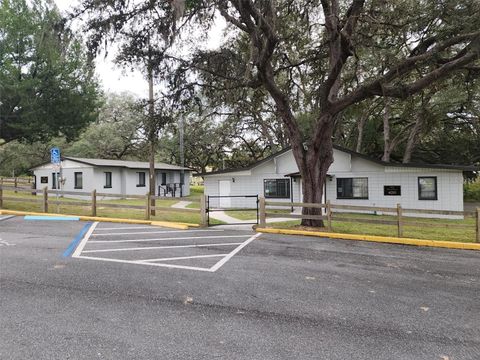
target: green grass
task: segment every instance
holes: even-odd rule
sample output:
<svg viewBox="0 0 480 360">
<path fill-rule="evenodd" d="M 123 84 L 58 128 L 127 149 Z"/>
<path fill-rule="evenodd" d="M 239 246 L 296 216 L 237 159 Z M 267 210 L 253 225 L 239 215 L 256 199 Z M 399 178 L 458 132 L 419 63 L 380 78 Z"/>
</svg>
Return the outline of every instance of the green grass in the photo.
<svg viewBox="0 0 480 360">
<path fill-rule="evenodd" d="M 237 210 L 233 211 L 226 211 L 225 213 L 230 216 L 239 220 L 256 220 L 257 214 L 258 213 L 254 210 Z M 291 210 L 274 209 L 270 209 L 269 208 L 268 213 L 281 214 L 289 214 Z"/>
<path fill-rule="evenodd" d="M 470 242 L 475 242 L 475 220 L 472 218 L 467 218 L 463 220 L 439 219 L 404 217 L 404 221 L 416 221 L 426 223 L 426 226 L 411 226 L 404 224 L 403 233 L 403 237 L 432 240 Z M 382 236 L 397 236 L 397 225 L 371 224 L 337 221 L 333 220 L 332 223 L 333 232 L 352 234 L 358 234 Z M 395 221 L 397 217 L 384 215 L 377 215 L 346 213 L 336 214 L 343 217 L 363 219 L 386 220 Z M 300 226 L 300 220 L 293 220 L 288 222 L 272 223 L 268 224 L 269 227 L 282 228 L 295 228 Z M 470 226 L 468 228 L 446 228 L 438 226 L 442 224 L 458 224 Z M 323 228 L 322 231 L 327 231 Z M 271 211 L 267 210 L 267 213 Z"/>
<path fill-rule="evenodd" d="M 145 218 L 145 209 L 132 209 L 110 208 L 101 205 L 106 204 L 116 204 L 145 206 L 145 199 L 128 199 L 102 200 L 98 197 L 97 202 L 97 216 L 103 217 L 114 218 L 141 219 Z M 38 201 L 38 203 L 28 202 L 8 201 L 4 201 L 3 208 L 11 210 L 41 212 L 42 210 L 40 202 L 42 198 L 41 194 L 35 196 L 25 192 L 20 192 L 16 194 L 12 191 L 3 191 L 3 197 L 12 197 L 20 199 L 33 199 Z M 87 216 L 91 215 L 91 206 L 85 206 L 81 203 L 90 200 L 84 199 L 83 200 L 61 197 L 58 202 L 71 202 L 78 203 L 78 205 L 61 205 L 49 204 L 49 213 L 58 213 L 77 215 L 83 215 Z M 172 210 L 162 211 L 157 210 L 156 215 L 151 218 L 153 220 L 162 221 L 181 222 L 192 223 L 196 224 L 200 223 L 200 213 L 193 212 L 189 213 Z M 161 207 L 169 207 L 180 200 L 177 199 L 156 200 L 156 206 Z M 181 200 L 187 200 L 198 201 L 198 196 L 193 195 L 193 198 L 187 197 Z M 56 201 L 55 194 L 49 194 L 49 200 Z M 211 224 L 222 224 L 222 222 L 212 219 Z"/>
</svg>

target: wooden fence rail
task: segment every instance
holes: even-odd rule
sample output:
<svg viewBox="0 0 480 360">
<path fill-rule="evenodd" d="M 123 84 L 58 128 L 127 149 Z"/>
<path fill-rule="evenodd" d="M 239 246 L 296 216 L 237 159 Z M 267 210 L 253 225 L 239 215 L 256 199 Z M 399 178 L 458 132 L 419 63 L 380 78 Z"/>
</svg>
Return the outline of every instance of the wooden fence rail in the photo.
<svg viewBox="0 0 480 360">
<path fill-rule="evenodd" d="M 380 207 L 348 205 L 333 204 L 328 201 L 324 204 L 299 203 L 267 201 L 263 198 L 259 198 L 259 223 L 260 227 L 265 227 L 267 222 L 267 218 L 280 218 L 303 219 L 327 220 L 327 230 L 332 232 L 332 222 L 340 222 L 361 223 L 385 225 L 396 226 L 397 230 L 397 237 L 403 237 L 404 230 L 404 226 L 416 226 L 423 227 L 432 226 L 432 223 L 423 222 L 418 219 L 405 216 L 405 214 L 415 214 L 472 217 L 475 219 L 475 241 L 480 244 L 480 207 L 473 211 L 458 211 L 438 210 L 416 209 L 402 208 L 400 204 L 395 207 Z M 267 207 L 307 208 L 326 209 L 317 215 L 308 215 L 287 213 L 287 214 L 269 213 Z M 359 218 L 352 217 L 350 213 L 366 214 L 372 213 L 375 214 L 382 213 L 393 218 L 392 220 Z M 443 223 L 437 222 L 434 227 L 447 228 L 472 229 L 472 226 L 467 224 Z M 335 212 L 335 210 L 344 210 L 341 212 Z M 349 209 L 351 212 L 344 211 Z"/>
<path fill-rule="evenodd" d="M 48 213 L 52 205 L 88 207 L 92 216 L 97 216 L 98 210 L 102 208 L 133 210 L 141 210 L 145 212 L 145 219 L 149 220 L 152 215 L 152 210 L 165 211 L 176 213 L 200 214 L 200 225 L 206 226 L 206 203 L 205 199 L 201 199 L 199 209 L 191 208 L 178 208 L 163 206 L 160 201 L 157 206 L 152 206 L 151 199 L 160 200 L 169 200 L 175 198 L 165 198 L 150 196 L 150 194 L 143 195 L 130 195 L 120 194 L 98 193 L 95 189 L 91 192 L 83 192 L 42 189 L 27 189 L 5 185 L 0 185 L 0 209 L 4 207 L 4 202 L 31 203 L 37 203 L 42 212 Z M 100 198 L 138 199 L 144 199 L 143 205 L 114 203 L 106 202 L 107 200 Z M 35 198 L 31 198 L 16 196 L 5 196 L 4 191 L 19 192 L 24 192 L 42 195 Z M 77 200 L 73 198 L 64 198 L 72 195 L 83 197 Z"/>
</svg>

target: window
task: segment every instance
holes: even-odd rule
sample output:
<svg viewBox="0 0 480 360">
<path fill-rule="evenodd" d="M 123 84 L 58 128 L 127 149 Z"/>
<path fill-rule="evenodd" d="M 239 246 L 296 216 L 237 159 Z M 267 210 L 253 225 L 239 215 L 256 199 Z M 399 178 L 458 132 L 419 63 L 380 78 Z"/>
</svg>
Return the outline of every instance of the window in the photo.
<svg viewBox="0 0 480 360">
<path fill-rule="evenodd" d="M 41 183 L 44 184 L 48 184 L 48 176 L 42 176 L 41 179 Z"/>
<path fill-rule="evenodd" d="M 337 199 L 368 199 L 368 178 L 337 178 Z"/>
<path fill-rule="evenodd" d="M 419 200 L 436 200 L 438 199 L 437 192 L 437 177 L 419 177 L 418 182 Z"/>
<path fill-rule="evenodd" d="M 167 173 L 162 173 L 162 178 L 161 185 L 166 185 L 167 181 Z"/>
<path fill-rule="evenodd" d="M 104 188 L 112 188 L 112 173 L 110 172 L 105 172 L 105 184 Z"/>
<path fill-rule="evenodd" d="M 138 176 L 138 180 L 137 187 L 145 187 L 146 182 L 145 181 L 146 176 L 145 172 L 137 172 Z"/>
<path fill-rule="evenodd" d="M 74 175 L 74 188 L 77 189 L 83 189 L 83 173 L 81 172 L 75 172 Z"/>
<path fill-rule="evenodd" d="M 264 179 L 264 194 L 265 198 L 290 198 L 290 179 Z"/>
<path fill-rule="evenodd" d="M 182 184 L 182 186 L 185 182 L 185 173 L 182 171 L 181 170 L 180 177 L 180 184 Z"/>
<path fill-rule="evenodd" d="M 59 173 L 52 173 L 52 189 L 57 189 L 57 180 L 59 177 Z"/>
</svg>

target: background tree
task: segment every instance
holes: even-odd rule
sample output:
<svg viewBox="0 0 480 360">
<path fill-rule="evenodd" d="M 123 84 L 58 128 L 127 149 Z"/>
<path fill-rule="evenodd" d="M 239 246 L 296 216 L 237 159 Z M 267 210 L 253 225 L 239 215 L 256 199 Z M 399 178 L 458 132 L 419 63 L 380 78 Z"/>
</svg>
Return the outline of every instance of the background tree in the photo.
<svg viewBox="0 0 480 360">
<path fill-rule="evenodd" d="M 145 120 L 145 116 L 137 100 L 132 94 L 126 93 L 121 94 L 108 94 L 102 107 L 99 112 L 99 116 L 97 121 L 89 125 L 76 141 L 68 145 L 64 153 L 71 156 L 94 158 L 114 159 L 118 160 L 123 159 L 137 159 L 146 142 L 143 129 L 143 123 Z"/>
<path fill-rule="evenodd" d="M 96 119 L 98 103 L 98 85 L 94 75 L 92 63 L 87 59 L 87 55 L 79 40 L 68 29 L 63 26 L 61 18 L 54 4 L 47 0 L 36 0 L 32 1 L 20 0 L 15 1 L 5 0 L 0 3 L 0 138 L 4 144 L 14 140 L 35 141 L 44 141 L 56 136 L 64 136 L 72 140 L 83 127 Z"/>
<path fill-rule="evenodd" d="M 477 62 L 480 56 L 480 20 L 476 15 L 480 11 L 478 1 L 448 1 L 440 3 L 427 1 L 401 1 L 393 2 L 356 0 L 348 1 L 329 0 L 315 1 L 261 1 L 239 0 L 215 2 L 218 8 L 226 20 L 237 29 L 237 38 L 244 37 L 250 45 L 247 53 L 238 52 L 228 74 L 228 81 L 266 89 L 276 104 L 278 114 L 284 124 L 304 183 L 303 198 L 305 202 L 316 203 L 321 202 L 326 173 L 333 161 L 332 139 L 336 122 L 344 111 L 363 101 L 377 97 L 407 99 L 427 88 L 433 83 L 459 71 L 468 71 L 466 67 Z M 307 108 L 303 103 L 297 111 L 298 101 L 309 97 L 313 99 L 307 133 L 298 121 Z M 323 221 L 303 220 L 302 225 L 322 226 Z M 303 214 L 319 214 L 318 209 L 303 209 Z M 216 72 L 224 76 L 221 64 L 217 62 Z M 376 66 L 372 65 L 372 54 L 378 59 Z M 297 79 L 302 79 L 303 85 L 298 85 Z M 308 95 L 303 90 L 308 86 Z"/>
</svg>

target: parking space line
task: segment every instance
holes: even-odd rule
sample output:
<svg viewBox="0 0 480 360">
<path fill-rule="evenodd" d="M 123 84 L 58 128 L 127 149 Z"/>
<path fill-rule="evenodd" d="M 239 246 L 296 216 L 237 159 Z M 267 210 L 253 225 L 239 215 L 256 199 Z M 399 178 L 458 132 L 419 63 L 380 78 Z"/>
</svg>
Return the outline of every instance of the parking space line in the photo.
<svg viewBox="0 0 480 360">
<path fill-rule="evenodd" d="M 222 259 L 216 264 L 209 269 L 213 272 L 214 272 L 218 270 L 221 267 L 228 261 L 236 254 L 240 251 L 246 246 L 261 235 L 261 233 L 257 233 L 251 237 L 243 243 L 242 243 L 225 257 Z"/>
<path fill-rule="evenodd" d="M 193 259 L 204 258 L 221 257 L 229 255 L 227 254 L 213 254 L 211 255 L 203 255 L 191 256 L 177 257 L 163 258 L 153 259 L 149 259 L 137 260 L 140 262 L 150 262 L 167 261 L 182 260 Z"/>
<path fill-rule="evenodd" d="M 8 220 L 9 219 L 15 217 L 15 215 L 8 215 L 6 216 L 0 216 L 0 221 Z"/>
<path fill-rule="evenodd" d="M 72 255 L 73 258 L 79 257 L 88 240 L 91 236 L 96 227 L 99 223 L 100 222 L 94 222 L 92 226 L 90 227 L 88 231 L 80 242 L 76 249 L 75 250 Z"/>
<path fill-rule="evenodd" d="M 136 232 L 116 233 L 107 233 L 95 234 L 93 235 L 94 237 L 118 235 L 134 235 L 153 234 L 159 234 L 172 233 L 189 232 L 193 232 L 204 231 L 202 230 L 183 230 L 179 231 L 160 231 L 140 232 Z"/>
<path fill-rule="evenodd" d="M 172 268 L 192 270 L 208 272 L 213 272 L 208 268 L 195 267 L 178 265 L 167 264 L 163 264 L 148 262 L 144 262 L 136 260 L 125 260 L 108 258 L 94 257 L 85 256 L 77 256 L 77 258 L 84 259 L 101 261 L 121 263 L 152 266 L 161 267 Z"/>
<path fill-rule="evenodd" d="M 206 239 L 223 238 L 221 239 L 228 238 L 244 238 L 248 236 L 249 235 L 232 235 L 228 236 L 205 236 L 186 237 L 166 238 L 144 239 L 140 239 L 118 240 L 93 240 L 88 243 L 118 243 L 139 242 L 163 241 L 181 240 L 196 239 Z"/>
<path fill-rule="evenodd" d="M 119 227 L 101 228 L 97 228 L 97 231 L 101 231 L 122 230 L 126 230 L 147 229 L 156 229 L 155 227 L 149 226 L 139 226 L 135 227 Z M 226 230 L 220 229 L 205 230 L 201 229 L 203 230 L 184 230 L 176 231 L 172 230 L 172 231 L 167 230 L 163 232 L 170 232 L 174 233 L 183 232 L 198 232 L 202 231 L 215 232 L 222 232 Z"/>
<path fill-rule="evenodd" d="M 211 244 L 189 245 L 170 246 L 150 247 L 143 247 L 127 248 L 111 249 L 89 250 L 83 251 L 83 253 L 91 253 L 108 252 L 131 251 L 148 250 L 163 249 L 186 248 L 208 247 L 215 246 L 230 246 L 241 245 L 245 243 L 217 243 L 215 244 Z"/>
</svg>

